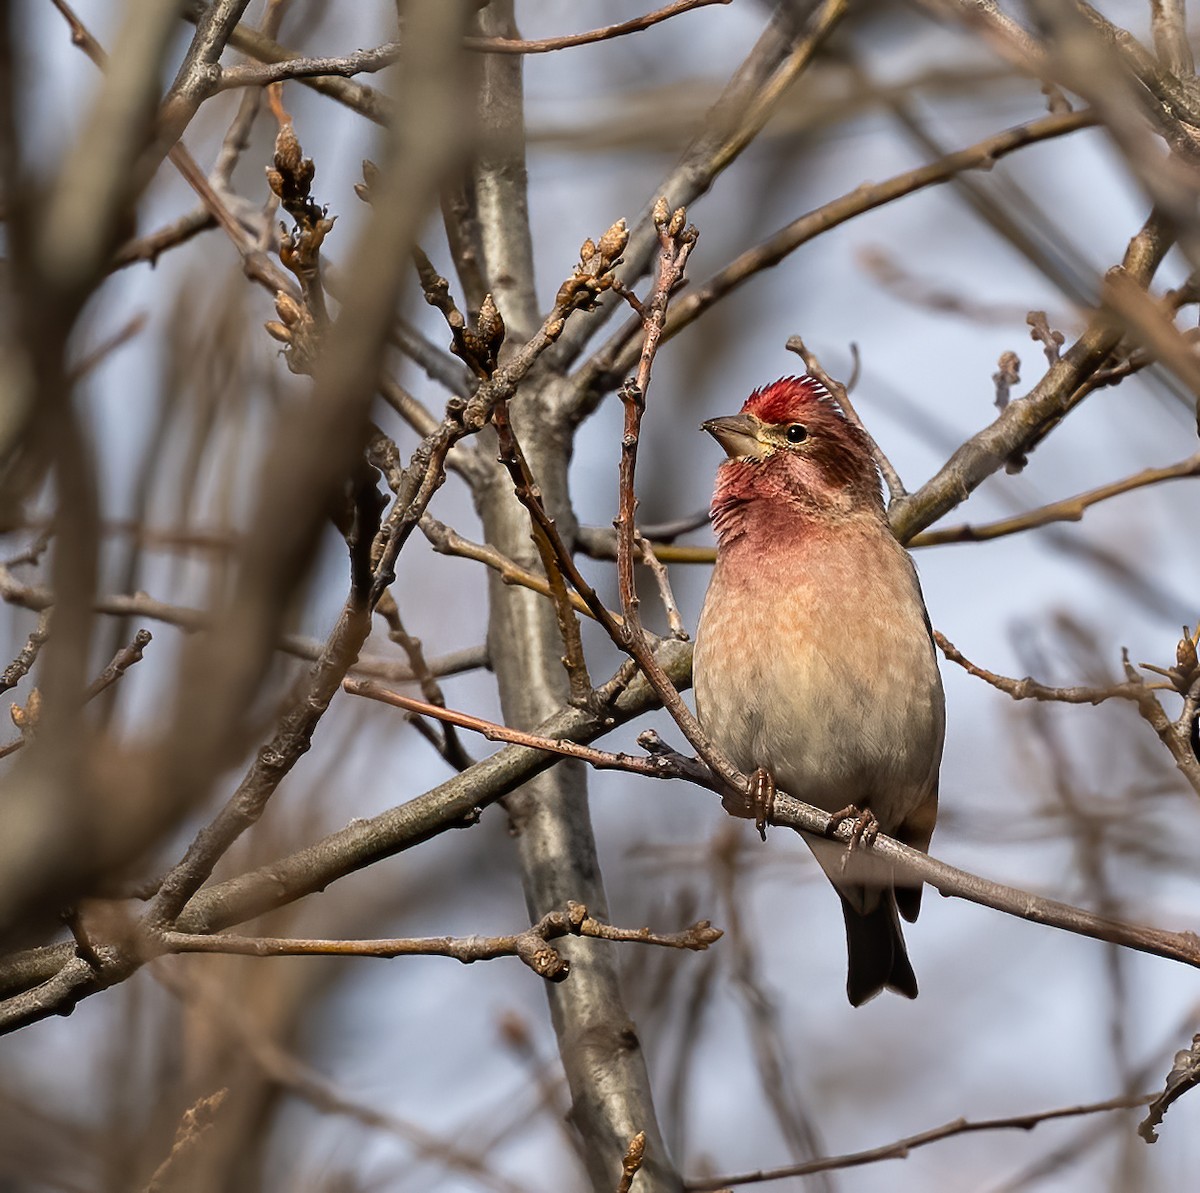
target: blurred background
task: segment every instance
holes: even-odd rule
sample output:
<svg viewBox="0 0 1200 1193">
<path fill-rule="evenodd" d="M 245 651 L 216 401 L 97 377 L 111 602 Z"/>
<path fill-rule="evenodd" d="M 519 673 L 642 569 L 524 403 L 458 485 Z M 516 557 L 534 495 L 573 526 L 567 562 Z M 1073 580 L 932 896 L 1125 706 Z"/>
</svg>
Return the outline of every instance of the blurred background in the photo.
<svg viewBox="0 0 1200 1193">
<path fill-rule="evenodd" d="M 801 841 L 779 829 L 765 843 L 702 789 L 604 771 L 589 776 L 591 810 L 613 923 L 669 931 L 708 917 L 726 936 L 703 954 L 616 944 L 628 1009 L 646 1052 L 661 1128 L 681 1173 L 696 1180 L 877 1146 L 953 1119 L 1018 1115 L 1156 1089 L 1199 1025 L 1200 986 L 1189 968 L 927 894 L 922 919 L 906 933 L 922 992 L 915 1004 L 887 995 L 856 1011 L 843 998 L 845 954 L 836 901 Z M 447 959 L 196 957 L 163 957 L 114 987 L 8 1036 L 0 1047 L 0 1189 L 13 1192 L 147 1188 L 188 1107 L 225 1089 L 180 1189 L 565 1191 L 586 1188 L 542 981 L 512 957 L 464 968 Z M 698 424 L 737 409 L 752 388 L 804 368 L 784 342 L 799 333 L 834 378 L 851 378 L 858 411 L 912 490 L 996 415 L 994 373 L 1004 352 L 1021 358 L 1015 398 L 1038 382 L 1047 361 L 1025 318 L 1039 309 L 1070 346 L 1151 205 L 1113 137 L 1097 127 L 1054 138 L 839 225 L 753 277 L 661 348 L 643 428 L 638 518 L 652 526 L 705 508 L 720 453 Z M 263 325 L 277 316 L 269 290 L 251 283 L 227 234 L 209 226 L 158 256 L 114 269 L 90 295 L 67 341 L 79 426 L 94 450 L 101 535 L 95 591 L 200 609 L 218 587 L 228 544 L 244 532 L 279 419 L 313 384 L 291 372 Z M 1193 793 L 1133 705 L 1018 704 L 943 659 L 949 721 L 934 855 L 973 872 L 1110 915 L 1170 930 L 1195 930 L 1200 813 Z M 1046 114 L 1047 96 L 948 5 L 854 3 L 752 144 L 687 213 L 701 232 L 688 277 L 701 281 L 790 221 L 842 195 Z M 1181 627 L 1198 619 L 1197 481 L 1182 479 L 1129 492 L 1066 521 L 985 542 L 922 547 L 915 553 L 932 622 L 974 662 L 1003 674 L 1102 687 L 1119 679 L 1121 655 L 1170 667 Z M 523 58 L 531 224 L 540 307 L 547 311 L 586 238 L 641 215 L 769 20 L 768 5 L 738 0 L 688 11 L 631 36 Z M 763 1187 L 834 1191 L 1180 1190 L 1200 1163 L 1197 1103 L 1182 1098 L 1151 1148 L 1135 1135 L 1138 1109 L 956 1137 L 894 1160 Z M 492 807 L 471 830 L 444 834 L 269 915 L 252 930 L 276 936 L 375 937 L 509 933 L 529 923 L 505 813 Z M 398 710 L 340 694 L 261 818 L 220 861 L 217 878 L 241 874 L 423 793 L 453 772 Z M 1196 449 L 1195 396 L 1166 369 L 1150 368 L 1091 396 L 1013 472 L 998 472 L 944 521 L 986 523 L 1189 457 Z M 51 188 L 95 100 L 100 78 L 51 0 L 13 0 L 7 24 L 23 176 Z M 322 248 L 327 270 L 343 265 L 371 209 L 354 196 L 363 158 L 379 158 L 381 130 L 341 104 L 290 81 L 282 98 L 315 171 L 312 196 L 338 218 Z M 487 573 L 414 537 L 401 554 L 393 593 L 406 627 L 431 659 L 483 647 L 487 631 Z M 154 738 L 174 689 L 187 634 L 167 617 L 101 616 L 90 628 L 89 678 L 144 626 L 155 635 L 142 660 L 89 708 L 89 723 L 128 744 Z M 130 873 L 142 881 L 169 868 L 234 788 L 306 663 L 281 653 L 269 664 L 235 760 L 141 852 Z M 276 38 L 307 55 L 340 56 L 396 38 L 396 6 L 387 0 L 289 0 Z M 35 478 L 5 524 L 4 655 L 14 658 L 39 622 L 26 591 L 53 583 L 45 555 L 21 562 L 56 507 Z M 570 465 L 570 493 L 581 525 L 608 528 L 616 512 L 621 408 L 610 395 L 578 432 Z M 265 178 L 278 126 L 263 103 L 221 191 L 253 237 L 273 252 L 279 219 Z M 345 544 L 330 525 L 285 615 L 290 633 L 324 641 L 346 596 Z M 516 22 L 527 40 L 592 29 L 647 12 L 628 0 L 516 0 Z M 203 102 L 183 140 L 205 172 L 219 170 L 223 141 L 248 91 L 230 89 Z M 194 192 L 164 163 L 137 205 L 136 236 L 198 210 Z M 495 676 L 479 667 L 440 680 L 449 706 L 502 721 Z M 484 535 L 468 486 L 453 472 L 431 506 L 432 515 L 477 542 Z M 387 361 L 394 379 L 439 415 L 451 393 L 399 351 Z M 440 348 L 447 330 L 406 271 L 400 316 Z M 686 627 L 695 628 L 709 567 L 679 563 L 669 569 Z M 74 9 L 102 46 L 116 39 L 124 5 L 78 0 Z M 648 726 L 682 749 L 683 737 L 658 713 L 603 738 L 605 749 L 630 749 Z M 420 437 L 382 400 L 371 415 L 407 459 Z M 1104 4 L 1111 20 L 1151 45 L 1148 6 Z M 598 630 L 584 626 L 593 678 L 607 678 L 620 659 Z M 441 219 L 430 217 L 420 243 L 456 287 Z M 613 563 L 586 559 L 583 568 L 611 608 L 618 604 Z M 1184 284 L 1192 268 L 1177 250 L 1156 275 L 1155 294 Z M 171 40 L 165 88 L 194 33 L 183 20 Z M 406 663 L 381 620 L 365 650 Z M 650 586 L 642 605 L 650 629 L 667 629 Z M 7 697 L 26 710 L 37 671 Z M 475 759 L 497 747 L 464 733 Z M 711 546 L 706 526 L 678 541 Z M 40 925 L 19 946 L 52 939 Z"/>
</svg>

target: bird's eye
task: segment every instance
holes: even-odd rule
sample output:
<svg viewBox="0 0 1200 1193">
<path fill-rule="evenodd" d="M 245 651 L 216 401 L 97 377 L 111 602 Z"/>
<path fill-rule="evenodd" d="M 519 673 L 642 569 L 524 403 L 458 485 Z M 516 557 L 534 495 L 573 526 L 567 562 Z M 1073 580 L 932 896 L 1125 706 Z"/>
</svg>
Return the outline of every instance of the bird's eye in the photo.
<svg viewBox="0 0 1200 1193">
<path fill-rule="evenodd" d="M 786 428 L 786 437 L 789 443 L 796 444 L 804 442 L 808 436 L 807 428 L 803 424 L 797 423 L 793 423 Z"/>
</svg>

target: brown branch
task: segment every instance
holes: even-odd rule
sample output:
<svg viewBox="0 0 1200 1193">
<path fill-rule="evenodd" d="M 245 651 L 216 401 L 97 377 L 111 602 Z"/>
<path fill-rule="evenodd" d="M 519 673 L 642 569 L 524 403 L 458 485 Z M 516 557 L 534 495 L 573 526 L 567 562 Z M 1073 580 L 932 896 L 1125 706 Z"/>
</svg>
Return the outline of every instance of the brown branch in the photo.
<svg viewBox="0 0 1200 1193">
<path fill-rule="evenodd" d="M 1150 1102 L 1154 1096 L 1142 1094 L 1119 1097 L 1103 1101 L 1020 1115 L 975 1121 L 959 1118 L 937 1127 L 876 1148 L 769 1170 L 759 1170 L 734 1175 L 686 1181 L 684 1188 L 691 1193 L 708 1193 L 731 1186 L 759 1183 L 864 1165 L 890 1159 L 905 1159 L 912 1150 L 959 1135 L 985 1131 L 1012 1129 L 1028 1131 L 1044 1122 L 1142 1106 Z"/>
<path fill-rule="evenodd" d="M 206 206 L 201 206 L 151 233 L 127 241 L 117 249 L 110 262 L 109 269 L 114 272 L 134 264 L 145 262 L 153 265 L 164 252 L 184 244 L 202 232 L 217 226 L 216 218 Z"/>
<path fill-rule="evenodd" d="M 213 1127 L 217 1113 L 229 1092 L 228 1088 L 220 1088 L 212 1094 L 200 1098 L 184 1112 L 176 1131 L 175 1137 L 169 1154 L 156 1169 L 144 1189 L 144 1193 L 162 1193 L 173 1186 L 178 1178 L 180 1165 L 186 1162 L 189 1155 L 198 1145 L 206 1133 Z"/>
<path fill-rule="evenodd" d="M 666 196 L 672 205 L 685 206 L 703 195 L 756 137 L 846 13 L 848 0 L 821 0 L 819 7 L 779 5 L 751 52 L 735 71 L 717 101 L 707 113 L 704 125 L 671 172 L 653 191 L 652 196 Z M 607 378 L 622 379 L 638 359 L 636 350 L 614 367 L 595 367 L 599 360 L 611 363 L 612 355 L 607 348 L 574 375 L 573 383 L 563 400 L 574 422 L 582 421 L 596 406 Z M 620 296 L 651 268 L 659 243 L 650 210 L 637 222 L 627 252 Z M 579 329 L 566 337 L 558 358 L 566 365 L 582 351 L 587 337 L 595 331 L 594 326 Z M 613 338 L 620 347 L 634 344 L 641 326 L 640 319 Z M 618 308 L 610 303 L 601 312 L 602 319 Z"/>
<path fill-rule="evenodd" d="M 445 699 L 441 687 L 426 661 L 421 641 L 408 633 L 404 626 L 396 603 L 390 592 L 386 592 L 375 610 L 388 621 L 390 639 L 404 651 L 412 671 L 427 702 L 438 707 L 445 707 Z M 446 762 L 456 770 L 463 770 L 470 766 L 473 760 L 463 747 L 451 723 L 444 721 L 444 738 L 435 743 Z"/>
<path fill-rule="evenodd" d="M 1029 699 L 1064 703 L 1097 705 L 1111 699 L 1123 699 L 1138 702 L 1147 686 L 1143 680 L 1130 681 L 1101 688 L 1087 686 L 1057 687 L 1044 684 L 1028 676 L 1021 679 L 1006 677 L 987 670 L 971 662 L 941 632 L 935 631 L 934 638 L 946 658 L 960 666 L 971 675 L 980 679 L 1017 700 Z M 1164 683 L 1149 686 L 1160 690 L 1170 689 L 1172 685 Z"/>
<path fill-rule="evenodd" d="M 1169 932 L 1121 921 L 982 878 L 949 865 L 880 834 L 871 849 L 894 867 L 898 874 L 931 884 L 940 892 L 1034 922 L 1174 960 L 1200 968 L 1200 937 L 1190 932 Z M 602 768 L 622 769 L 655 778 L 682 779 L 718 791 L 747 792 L 750 780 L 733 769 L 728 779 L 700 761 L 656 747 L 649 760 L 573 747 L 559 740 L 546 740 L 546 735 L 529 735 L 464 714 L 422 705 L 405 696 L 350 682 L 346 689 L 404 708 L 416 707 L 431 716 L 454 718 L 456 724 L 489 736 L 557 754 L 567 754 Z M 854 825 L 778 791 L 770 823 L 803 833 L 838 840 L 848 845 L 854 837 Z M 847 850 L 847 871 L 852 879 L 858 855 Z M 649 746 L 654 742 L 645 735 L 640 740 Z"/>
<path fill-rule="evenodd" d="M 363 84 L 347 79 L 332 77 L 299 78 L 302 84 L 340 103 L 377 124 L 387 124 L 394 114 L 394 106 L 390 98 Z M 272 38 L 251 26 L 239 24 L 233 30 L 229 38 L 230 46 L 261 62 L 272 63 L 302 59 L 302 55 L 281 45 Z M 205 6 L 197 1 L 184 12 L 188 20 L 197 21 L 203 14 Z"/>
<path fill-rule="evenodd" d="M 85 694 L 85 700 L 90 701 L 119 680 L 130 667 L 142 660 L 145 648 L 152 642 L 151 632 L 140 628 L 129 645 L 119 650 L 112 660 L 89 686 Z"/>
<path fill-rule="evenodd" d="M 858 216 L 926 188 L 949 180 L 967 170 L 990 168 L 999 159 L 1025 146 L 1065 135 L 1097 124 L 1096 116 L 1087 110 L 1047 116 L 1012 128 L 881 183 L 866 183 L 788 224 L 759 245 L 741 254 L 707 281 L 694 288 L 674 306 L 665 334 L 669 340 L 697 319 L 706 310 L 755 275 L 775 265 L 805 243 Z M 579 371 L 579 384 L 583 387 L 602 387 L 605 380 L 621 376 L 635 360 L 635 326 L 619 334 Z"/>
<path fill-rule="evenodd" d="M 540 492 L 509 420 L 507 402 L 499 402 L 493 413 L 501 462 L 510 473 L 517 498 L 529 511 L 534 542 L 547 577 L 547 586 L 554 606 L 559 633 L 565 650 L 562 660 L 568 675 L 571 703 L 585 704 L 593 698 L 592 686 L 583 651 L 580 625 L 564 577 L 564 568 L 559 560 L 570 560 L 570 552 L 545 508 Z M 587 585 L 571 560 L 572 581 L 591 615 L 591 606 L 600 604 L 599 596 Z"/>
<path fill-rule="evenodd" d="M 908 544 L 912 548 L 950 543 L 984 541 L 1063 521 L 1080 521 L 1088 508 L 1116 496 L 1165 481 L 1190 477 L 1200 476 L 1200 452 L 1173 465 L 1146 469 L 1123 479 L 1015 516 L 980 525 L 967 524 L 924 531 L 916 535 Z"/>
<path fill-rule="evenodd" d="M 682 640 L 687 640 L 689 636 L 683 622 L 672 590 L 668 571 L 663 562 L 656 553 L 654 546 L 636 530 L 634 547 L 638 561 L 644 564 L 651 572 L 657 585 L 671 637 Z"/>
<path fill-rule="evenodd" d="M 650 13 L 627 21 L 581 33 L 535 40 L 470 37 L 464 39 L 464 47 L 469 50 L 484 53 L 511 54 L 530 54 L 547 53 L 608 40 L 644 30 L 684 12 L 714 4 L 728 4 L 731 0 L 674 0 L 674 2 Z"/>
<path fill-rule="evenodd" d="M 211 614 L 199 609 L 162 602 L 144 593 L 103 595 L 92 602 L 94 612 L 121 618 L 143 618 L 171 625 L 186 633 L 197 633 L 212 627 Z M 0 566 L 0 601 L 38 612 L 51 609 L 55 602 L 53 593 L 45 587 L 22 584 L 11 575 L 8 564 L 27 561 L 19 558 Z M 434 676 L 447 676 L 488 666 L 486 647 L 475 647 L 453 652 L 428 662 Z M 351 668 L 355 673 L 393 682 L 416 679 L 409 666 L 378 655 L 361 655 Z M 293 633 L 281 636 L 277 646 L 280 651 L 311 662 L 319 658 L 325 644 Z"/>
<path fill-rule="evenodd" d="M 1195 704 L 1190 692 L 1196 682 L 1194 645 L 1191 668 L 1185 672 L 1145 666 L 1168 677 L 1168 682 L 1149 682 L 1130 664 L 1127 651 L 1123 651 L 1123 666 L 1127 681 L 1104 688 L 1080 687 L 1057 688 L 1042 684 L 1029 677 L 1019 680 L 997 675 L 971 663 L 940 633 L 935 633 L 935 638 L 948 659 L 959 664 L 970 673 L 1016 699 L 1031 699 L 1076 704 L 1098 704 L 1113 697 L 1134 702 L 1143 719 L 1150 725 L 1171 755 L 1176 767 L 1196 792 L 1200 795 L 1200 760 L 1192 751 L 1189 740 L 1191 729 L 1189 718 L 1194 712 Z M 1173 721 L 1168 717 L 1155 693 L 1164 690 L 1176 691 L 1186 699 L 1180 719 Z"/>
<path fill-rule="evenodd" d="M 189 1007 L 211 1014 L 234 1038 L 267 1078 L 318 1109 L 324 1115 L 339 1116 L 373 1129 L 385 1131 L 412 1147 L 418 1157 L 470 1175 L 473 1184 L 502 1193 L 527 1193 L 527 1186 L 518 1186 L 487 1169 L 482 1152 L 468 1151 L 412 1122 L 348 1097 L 332 1081 L 275 1043 L 245 1012 L 244 1006 L 235 1003 L 211 976 L 190 971 L 184 977 L 160 962 L 150 969 L 157 981 Z"/>
<path fill-rule="evenodd" d="M 704 919 L 679 932 L 662 934 L 646 928 L 619 928 L 594 919 L 583 904 L 571 902 L 565 909 L 554 911 L 520 933 L 490 937 L 447 937 L 359 940 L 300 939 L 197 934 L 166 930 L 155 937 L 155 948 L 174 953 L 194 952 L 265 957 L 294 956 L 331 956 L 393 958 L 403 956 L 442 956 L 467 964 L 515 955 L 545 980 L 562 981 L 568 977 L 568 963 L 548 942 L 570 935 L 702 952 L 723 935 Z"/>
<path fill-rule="evenodd" d="M 247 65 L 223 68 L 217 90 L 247 87 L 263 87 L 289 80 L 298 80 L 335 76 L 349 78 L 357 74 L 378 72 L 395 63 L 400 57 L 401 47 L 398 41 L 367 50 L 360 50 L 352 54 L 340 57 L 297 57 L 257 66 Z"/>
<path fill-rule="evenodd" d="M 227 67 L 222 71 L 217 90 L 245 87 L 261 87 L 288 80 L 307 80 L 332 77 L 350 78 L 358 74 L 378 72 L 395 63 L 401 54 L 401 42 L 393 42 L 340 57 L 287 57 L 264 65 Z M 728 4 L 731 0 L 677 0 L 663 8 L 632 20 L 577 34 L 534 40 L 480 37 L 465 37 L 463 47 L 474 52 L 500 54 L 539 54 L 600 42 L 640 31 L 687 11 L 716 4 Z"/>
<path fill-rule="evenodd" d="M 559 290 L 551 310 L 536 333 L 481 383 L 469 401 L 454 398 L 448 403 L 446 416 L 436 432 L 427 436 L 414 454 L 406 473 L 412 482 L 402 501 L 399 494 L 383 526 L 386 546 L 376 570 L 374 601 L 394 580 L 395 558 L 445 479 L 446 455 L 459 441 L 487 425 L 497 404 L 510 398 L 537 361 L 562 334 L 571 316 L 577 311 L 590 309 L 596 294 L 608 286 L 611 268 L 624 246 L 624 227 L 621 221 L 604 236 L 599 247 L 592 245 L 592 259 L 583 261 Z M 489 351 L 499 352 L 498 338 L 484 335 L 483 339 Z M 573 584 L 579 587 L 574 573 L 562 563 Z M 480 363 L 473 346 L 467 345 L 468 353 Z M 592 611 L 605 609 L 597 597 Z"/>
<path fill-rule="evenodd" d="M 993 422 L 962 444 L 936 474 L 916 492 L 894 503 L 889 512 L 892 529 L 901 542 L 906 542 L 964 500 L 987 477 L 1039 439 L 1097 385 L 1096 373 L 1103 368 L 1120 341 L 1120 330 L 1112 326 L 1111 318 L 1102 312 L 1093 318 L 1083 333 L 1021 401 L 1010 403 Z M 1172 242 L 1162 218 L 1154 211 L 1130 242 L 1120 268 L 1142 286 L 1148 285 Z"/>
<path fill-rule="evenodd" d="M 653 217 L 660 244 L 658 272 L 650 298 L 642 304 L 641 319 L 643 331 L 642 345 L 637 375 L 621 388 L 621 397 L 624 408 L 624 428 L 619 470 L 619 512 L 614 524 L 617 534 L 617 564 L 618 582 L 625 625 L 620 643 L 634 657 L 650 654 L 641 624 L 634 568 L 636 529 L 635 518 L 636 506 L 635 475 L 639 434 L 654 360 L 664 328 L 671 293 L 683 279 L 687 261 L 698 237 L 696 227 L 686 224 L 686 210 L 681 207 L 672 212 L 665 198 L 660 197 L 655 206 Z"/>
<path fill-rule="evenodd" d="M 451 528 L 426 513 L 420 521 L 420 528 L 434 550 L 439 553 L 481 562 L 498 573 L 504 583 L 521 586 L 552 599 L 553 595 L 548 579 L 522 567 L 494 548 L 466 539 Z M 596 617 L 591 608 L 581 595 L 572 592 L 569 597 L 573 610 L 589 617 Z M 618 615 L 610 611 L 608 616 L 619 621 Z"/>
<path fill-rule="evenodd" d="M 117 682 L 131 666 L 142 660 L 145 647 L 152 641 L 152 634 L 142 629 L 137 631 L 131 643 L 118 651 L 112 660 L 88 687 L 84 695 L 84 701 L 90 701 Z M 35 688 L 24 709 L 14 705 L 11 711 L 13 720 L 21 731 L 20 737 L 0 747 L 0 758 L 8 757 L 22 748 L 29 742 L 31 730 L 36 729 L 40 699 Z M 20 655 L 5 673 L 5 678 L 23 660 Z M 44 626 L 46 618 L 45 613 L 38 627 Z M 21 656 L 30 648 L 28 644 Z M 30 644 L 35 640 L 31 635 Z"/>
<path fill-rule="evenodd" d="M 670 542 L 662 542 L 645 532 L 641 532 L 635 545 L 636 559 L 642 563 L 641 542 L 647 542 L 660 563 L 712 564 L 716 556 L 715 547 L 681 545 Z M 578 529 L 575 542 L 577 550 L 591 558 L 615 560 L 617 547 L 616 533 L 613 529 L 583 526 Z"/>
<path fill-rule="evenodd" d="M 348 679 L 342 685 L 348 693 L 367 698 L 476 732 L 488 740 L 514 744 L 584 761 L 596 769 L 617 769 L 650 777 L 668 779 L 685 778 L 699 785 L 717 789 L 718 783 L 703 763 L 665 748 L 657 748 L 646 757 L 604 751 L 568 740 L 552 738 L 498 724 L 479 717 L 382 688 L 373 682 Z"/>
<path fill-rule="evenodd" d="M 1155 1143 L 1158 1138 L 1156 1128 L 1160 1126 L 1169 1107 L 1177 1100 L 1200 1083 L 1200 1033 L 1193 1036 L 1191 1047 L 1176 1053 L 1172 1067 L 1165 1080 L 1163 1089 L 1151 1099 L 1147 1115 L 1138 1126 L 1138 1134 L 1148 1143 Z"/>
<path fill-rule="evenodd" d="M 640 621 L 634 572 L 636 491 L 635 474 L 640 425 L 654 358 L 663 332 L 671 292 L 682 279 L 686 262 L 699 233 L 686 223 L 686 211 L 681 207 L 672 212 L 661 197 L 653 210 L 660 243 L 658 275 L 649 300 L 643 304 L 643 341 L 637 377 L 627 381 L 620 391 L 625 413 L 619 470 L 619 511 L 616 525 L 618 581 L 624 624 L 613 640 L 633 658 L 665 708 L 705 763 L 734 791 L 748 791 L 747 781 L 707 736 L 658 661 Z"/>
<path fill-rule="evenodd" d="M 49 631 L 49 611 L 43 611 L 34 630 L 30 634 L 26 644 L 0 676 L 0 692 L 8 691 L 17 686 L 32 668 L 42 647 L 47 639 Z"/>
</svg>

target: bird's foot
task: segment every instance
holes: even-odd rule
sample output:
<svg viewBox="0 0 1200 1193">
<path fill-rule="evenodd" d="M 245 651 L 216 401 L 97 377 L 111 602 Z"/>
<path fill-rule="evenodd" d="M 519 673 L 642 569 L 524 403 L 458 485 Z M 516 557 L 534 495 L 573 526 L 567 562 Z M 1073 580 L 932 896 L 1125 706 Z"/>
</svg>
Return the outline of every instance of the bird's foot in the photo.
<svg viewBox="0 0 1200 1193">
<path fill-rule="evenodd" d="M 852 804 L 832 814 L 829 824 L 829 833 L 833 832 L 846 820 L 853 819 L 854 823 L 847 849 L 851 854 L 860 846 L 869 849 L 874 843 L 880 831 L 880 825 L 874 814 L 868 809 L 860 810 L 857 806 Z"/>
<path fill-rule="evenodd" d="M 766 768 L 760 767 L 752 774 L 748 792 L 729 793 L 723 799 L 723 806 L 734 816 L 754 819 L 756 829 L 762 840 L 766 841 L 766 825 L 773 815 L 776 792 L 776 785 L 772 774 Z"/>
<path fill-rule="evenodd" d="M 765 768 L 759 767 L 752 776 L 751 785 L 751 798 L 755 816 L 755 826 L 763 842 L 766 842 L 766 828 L 768 820 L 773 816 L 776 793 L 776 785 L 773 775 Z"/>
</svg>

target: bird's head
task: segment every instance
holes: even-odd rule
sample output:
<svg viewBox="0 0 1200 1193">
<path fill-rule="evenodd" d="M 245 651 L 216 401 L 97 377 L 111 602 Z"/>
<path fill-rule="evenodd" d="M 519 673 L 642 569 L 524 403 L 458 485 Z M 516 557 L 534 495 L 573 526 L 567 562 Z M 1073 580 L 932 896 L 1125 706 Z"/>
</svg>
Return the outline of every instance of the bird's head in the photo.
<svg viewBox="0 0 1200 1193">
<path fill-rule="evenodd" d="M 749 516 L 783 517 L 792 514 L 814 521 L 832 520 L 867 511 L 882 515 L 884 510 L 877 469 L 865 433 L 847 418 L 837 401 L 821 383 L 807 376 L 783 378 L 750 394 L 739 414 L 707 420 L 701 427 L 714 436 L 728 454 L 719 468 L 712 507 L 713 524 L 720 540 L 737 533 Z"/>
</svg>

